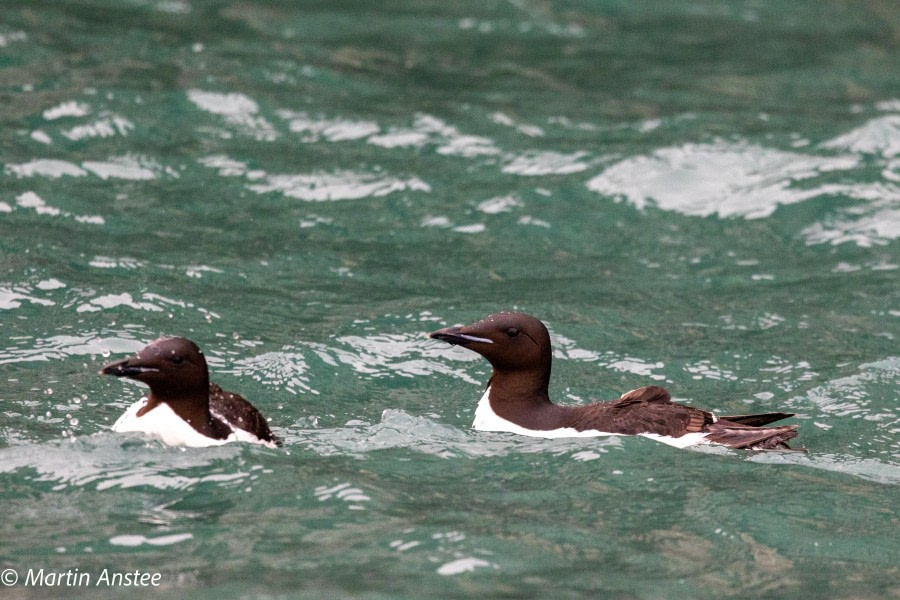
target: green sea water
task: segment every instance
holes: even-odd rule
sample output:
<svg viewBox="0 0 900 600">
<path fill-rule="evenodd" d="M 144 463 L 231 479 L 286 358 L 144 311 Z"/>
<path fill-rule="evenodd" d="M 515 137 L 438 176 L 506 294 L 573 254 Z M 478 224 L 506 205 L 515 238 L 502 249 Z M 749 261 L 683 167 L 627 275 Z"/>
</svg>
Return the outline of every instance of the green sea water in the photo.
<svg viewBox="0 0 900 600">
<path fill-rule="evenodd" d="M 900 3 L 884 1 L 350 2 L 151 0 L 3 0 L 0 4 L 0 582 L 1 598 L 609 598 L 613 599 L 900 598 L 900 348 Z M 676 399 L 723 414 L 790 410 L 807 453 L 745 453 L 713 448 L 680 450 L 642 438 L 543 440 L 469 429 L 490 368 L 478 356 L 426 339 L 429 331 L 516 307 L 547 323 L 556 348 L 551 395 L 562 404 L 603 400 L 650 382 L 668 387 Z M 186 335 L 204 348 L 215 381 L 253 401 L 286 443 L 280 450 L 237 444 L 205 449 L 175 449 L 136 434 L 111 434 L 109 426 L 143 389 L 96 373 L 103 362 L 131 353 L 161 335 Z M 103 573 L 158 573 L 157 586 L 104 585 Z"/>
</svg>

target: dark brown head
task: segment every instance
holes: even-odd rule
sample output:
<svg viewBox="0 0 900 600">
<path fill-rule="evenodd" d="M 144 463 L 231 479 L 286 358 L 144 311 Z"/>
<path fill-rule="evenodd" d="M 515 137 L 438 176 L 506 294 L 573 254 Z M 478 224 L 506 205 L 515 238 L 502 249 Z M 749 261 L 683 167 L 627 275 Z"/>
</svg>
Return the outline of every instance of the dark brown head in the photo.
<svg viewBox="0 0 900 600">
<path fill-rule="evenodd" d="M 497 312 L 472 325 L 446 328 L 431 333 L 429 337 L 467 348 L 484 356 L 491 364 L 496 372 L 516 372 L 527 371 L 546 376 L 549 381 L 552 357 L 550 338 L 547 329 L 540 320 L 525 314 L 516 312 Z"/>
<path fill-rule="evenodd" d="M 152 394 L 161 398 L 184 396 L 202 393 L 205 398 L 208 393 L 209 383 L 208 367 L 204 357 L 198 346 L 187 338 L 161 338 L 148 345 L 132 357 L 110 363 L 101 369 L 101 374 L 127 378 L 145 383 L 149 386 Z"/>
</svg>

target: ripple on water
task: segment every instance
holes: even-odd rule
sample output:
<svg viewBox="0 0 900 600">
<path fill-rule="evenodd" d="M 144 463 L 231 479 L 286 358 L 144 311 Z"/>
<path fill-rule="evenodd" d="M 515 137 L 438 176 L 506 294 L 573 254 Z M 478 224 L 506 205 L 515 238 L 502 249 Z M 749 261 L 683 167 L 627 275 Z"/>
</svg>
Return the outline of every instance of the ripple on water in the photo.
<svg viewBox="0 0 900 600">
<path fill-rule="evenodd" d="M 390 449 L 403 448 L 446 459 L 463 457 L 476 458 L 523 453 L 529 454 L 546 452 L 556 455 L 572 454 L 575 460 L 585 461 L 585 450 L 604 454 L 614 448 L 621 448 L 620 438 L 616 436 L 581 439 L 539 439 L 503 433 L 485 433 L 468 429 L 462 430 L 429 417 L 411 414 L 399 409 L 386 409 L 378 423 L 371 423 L 359 420 L 350 421 L 344 427 L 315 429 L 304 427 L 290 427 L 285 440 L 290 444 L 298 444 L 324 456 L 345 455 L 364 458 L 370 453 Z"/>
<path fill-rule="evenodd" d="M 343 117 L 313 116 L 306 113 L 280 109 L 279 116 L 286 120 L 291 131 L 300 134 L 302 142 L 311 143 L 323 141 L 332 142 L 344 142 L 364 139 L 368 145 L 386 149 L 433 147 L 438 154 L 468 158 L 496 155 L 501 153 L 491 139 L 482 136 L 466 134 L 439 118 L 425 113 L 416 113 L 410 126 L 383 126 L 374 121 L 362 121 Z"/>
<path fill-rule="evenodd" d="M 443 564 L 436 570 L 439 575 L 450 576 L 468 572 L 472 572 L 479 568 L 486 568 L 490 567 L 497 568 L 497 566 L 485 560 L 474 557 L 463 557 Z"/>
<path fill-rule="evenodd" d="M 159 489 L 187 489 L 203 483 L 238 485 L 259 475 L 251 470 L 234 469 L 234 460 L 243 449 L 237 444 L 216 447 L 214 451 L 195 449 L 191 452 L 169 447 L 140 435 L 102 433 L 40 444 L 33 444 L 0 449 L 0 473 L 35 472 L 34 481 L 48 483 L 55 492 L 69 488 L 90 487 L 99 490 L 115 488 L 149 487 Z"/>
<path fill-rule="evenodd" d="M 144 545 L 157 546 L 166 546 L 193 539 L 193 534 L 187 533 L 175 534 L 160 536 L 149 538 L 143 535 L 133 534 L 129 534 L 114 536 L 109 539 L 109 543 L 116 546 L 135 547 Z"/>
<path fill-rule="evenodd" d="M 650 206 L 691 216 L 743 217 L 749 219 L 769 217 L 778 207 L 823 197 L 842 197 L 857 201 L 854 205 L 838 207 L 819 222 L 807 226 L 799 233 L 809 245 L 853 243 L 864 248 L 900 238 L 900 190 L 897 186 L 900 148 L 900 115 L 886 115 L 872 120 L 860 127 L 820 144 L 821 149 L 848 152 L 842 156 L 824 156 L 772 149 L 743 142 L 692 143 L 657 150 L 650 155 L 628 158 L 613 165 L 586 183 L 592 191 L 622 199 L 639 209 Z M 818 183 L 817 179 L 830 172 L 850 171 L 866 167 L 865 158 L 883 165 L 880 181 L 848 183 Z"/>
<path fill-rule="evenodd" d="M 171 177 L 178 177 L 177 172 L 173 169 L 161 165 L 150 158 L 138 155 L 129 154 L 124 156 L 112 157 L 104 161 L 91 160 L 83 162 L 79 165 L 67 161 L 55 159 L 35 159 L 21 164 L 7 164 L 5 168 L 7 172 L 19 178 L 43 177 L 51 179 L 57 179 L 63 177 L 84 177 L 90 175 L 96 176 L 103 180 L 112 179 L 118 179 L 132 181 L 144 181 L 158 178 L 163 173 Z"/>
<path fill-rule="evenodd" d="M 900 484 L 900 466 L 873 459 L 866 459 L 844 454 L 820 454 L 813 452 L 809 454 L 793 453 L 762 452 L 750 455 L 747 460 L 754 462 L 773 464 L 789 464 L 800 465 L 831 472 L 842 473 L 878 483 L 894 485 Z"/>
<path fill-rule="evenodd" d="M 260 109 L 256 101 L 241 93 L 228 93 L 216 92 L 194 89 L 187 92 L 188 99 L 201 110 L 220 117 L 239 134 L 250 137 L 258 141 L 273 141 L 278 138 L 278 134 L 273 125 L 263 117 L 258 115 Z M 219 132 L 221 137 L 230 137 L 229 132 Z"/>
<path fill-rule="evenodd" d="M 66 117 L 83 117 L 90 113 L 90 107 L 87 103 L 72 100 L 63 102 L 53 107 L 44 110 L 42 115 L 45 120 L 50 121 Z"/>
<path fill-rule="evenodd" d="M 53 179 L 65 176 L 79 177 L 87 175 L 87 172 L 79 166 L 67 161 L 56 159 L 35 159 L 28 162 L 19 164 L 6 164 L 6 171 L 18 177 L 23 178 L 37 176 L 41 176 Z"/>
<path fill-rule="evenodd" d="M 128 293 L 123 293 L 119 294 L 108 294 L 92 298 L 89 302 L 84 303 L 77 307 L 76 311 L 80 313 L 85 312 L 93 312 L 120 307 L 126 307 L 134 309 L 155 312 L 162 312 L 163 308 L 151 302 L 141 301 L 137 301 Z"/>
<path fill-rule="evenodd" d="M 349 482 L 341 482 L 334 485 L 326 485 L 315 487 L 314 494 L 319 502 L 325 502 L 334 499 L 346 503 L 348 510 L 364 510 L 366 505 L 362 504 L 371 500 L 360 487 L 355 487 Z"/>
<path fill-rule="evenodd" d="M 91 115 L 91 106 L 83 102 L 72 100 L 63 102 L 42 112 L 42 117 L 47 123 L 47 131 L 40 129 L 33 130 L 29 136 L 34 140 L 50 146 L 54 143 L 54 135 L 58 134 L 72 141 L 79 141 L 117 137 L 127 137 L 135 130 L 136 126 L 131 120 L 121 115 L 109 113 L 105 111 L 97 118 L 92 121 L 71 126 L 71 120 Z M 70 175 L 76 175 L 75 169 L 67 166 Z"/>
<path fill-rule="evenodd" d="M 355 372 L 370 378 L 411 378 L 436 374 L 448 375 L 472 384 L 478 383 L 463 370 L 447 364 L 447 349 L 419 334 L 372 334 L 341 336 L 334 339 L 334 343 L 302 342 L 290 345 L 278 350 L 238 359 L 224 372 L 243 377 L 249 377 L 267 386 L 280 387 L 291 393 L 308 393 L 319 395 L 316 378 L 321 376 L 322 370 L 310 365 L 310 360 L 319 361 L 329 367 L 349 366 Z M 451 362 L 457 359 L 467 362 L 479 360 L 476 355 L 461 352 L 459 356 L 451 356 Z M 333 376 L 329 373 L 327 380 L 331 382 Z"/>
<path fill-rule="evenodd" d="M 590 161 L 585 160 L 588 156 L 588 152 L 580 151 L 568 154 L 552 151 L 540 151 L 538 152 L 529 152 L 511 159 L 501 170 L 505 173 L 527 176 L 566 175 L 586 171 L 591 165 Z"/>
<path fill-rule="evenodd" d="M 379 173 L 364 173 L 343 171 L 332 173 L 306 174 L 287 174 L 265 175 L 262 182 L 248 185 L 248 189 L 260 194 L 279 192 L 286 196 L 303 200 L 316 202 L 340 200 L 353 200 L 371 197 L 379 197 L 401 191 L 417 191 L 428 192 L 432 189 L 428 184 L 416 177 L 402 179 Z"/>
<path fill-rule="evenodd" d="M 228 177 L 244 177 L 248 180 L 247 188 L 259 194 L 278 192 L 285 196 L 312 202 L 319 202 L 345 200 L 356 200 L 371 197 L 379 197 L 402 191 L 413 191 L 430 192 L 431 188 L 427 183 L 416 177 L 404 179 L 379 172 L 364 172 L 340 171 L 329 173 L 289 174 L 269 174 L 261 170 L 248 170 L 247 164 L 220 154 L 197 159 L 199 163 L 209 168 L 217 169 L 220 175 Z"/>
<path fill-rule="evenodd" d="M 282 387 L 290 393 L 308 392 L 318 396 L 319 392 L 311 387 L 308 373 L 309 367 L 305 358 L 301 352 L 294 350 L 282 350 L 236 360 L 231 368 L 225 371 L 234 375 L 249 377 L 266 385 Z"/>
<path fill-rule="evenodd" d="M 309 345 L 322 361 L 332 365 L 347 364 L 357 372 L 375 378 L 397 376 L 408 378 L 438 374 L 449 375 L 471 383 L 478 383 L 463 370 L 448 366 L 445 361 L 448 356 L 446 349 L 439 344 L 419 334 L 375 334 L 343 336 L 337 338 L 338 346 L 329 346 L 318 344 Z M 465 353 L 461 355 L 455 354 L 451 357 L 469 362 L 479 359 L 470 353 Z"/>
<path fill-rule="evenodd" d="M 288 122 L 290 131 L 301 135 L 301 141 L 305 143 L 313 143 L 321 141 L 336 142 L 357 140 L 367 138 L 380 132 L 380 127 L 375 121 L 362 121 L 340 118 L 328 118 L 322 115 L 314 116 L 304 112 L 296 112 L 288 110 L 280 110 L 277 114 Z"/>
<path fill-rule="evenodd" d="M 650 205 L 690 216 L 707 216 L 761 218 L 770 216 L 778 206 L 800 202 L 822 195 L 821 188 L 797 187 L 793 183 L 815 178 L 826 172 L 851 169 L 859 165 L 857 157 L 822 157 L 772 149 L 750 144 L 719 141 L 711 144 L 688 144 L 656 150 L 652 155 L 633 157 L 616 163 L 588 182 L 588 188 L 599 193 L 623 199 L 640 210 Z"/>
<path fill-rule="evenodd" d="M 0 287 L 0 310 L 10 310 L 20 308 L 23 302 L 45 306 L 54 306 L 56 303 L 52 300 L 30 295 L 33 291 L 29 288 L 22 285 L 18 285 L 14 287 Z"/>
<path fill-rule="evenodd" d="M 115 136 L 126 136 L 135 129 L 135 125 L 129 119 L 116 115 L 97 120 L 92 123 L 75 126 L 61 132 L 63 136 L 73 141 L 77 141 L 94 138 L 107 138 Z"/>
<path fill-rule="evenodd" d="M 864 154 L 876 154 L 888 158 L 892 158 L 900 154 L 900 115 L 886 115 L 869 121 L 860 127 L 838 136 L 821 144 L 821 148 L 843 150 Z"/>
<path fill-rule="evenodd" d="M 0 212 L 10 213 L 20 209 L 33 210 L 37 215 L 44 216 L 68 218 L 80 223 L 95 225 L 104 225 L 105 221 L 104 217 L 97 215 L 76 215 L 58 208 L 50 205 L 41 197 L 33 191 L 28 191 L 17 196 L 15 207 L 0 201 Z"/>
<path fill-rule="evenodd" d="M 825 385 L 814 388 L 807 393 L 807 399 L 817 405 L 823 412 L 839 417 L 849 417 L 858 416 L 877 423 L 879 428 L 894 429 L 900 428 L 900 412 L 896 409 L 874 413 L 868 408 L 873 400 L 873 392 L 883 388 L 892 390 L 896 381 L 900 378 L 900 357 L 891 357 L 880 361 L 859 365 L 858 373 L 831 381 Z M 875 402 L 880 405 L 889 406 L 885 403 Z"/>
<path fill-rule="evenodd" d="M 509 195 L 505 196 L 493 197 L 479 203 L 476 209 L 487 214 L 497 214 L 511 211 L 512 209 L 523 206 L 522 201 L 514 195 Z"/>
<path fill-rule="evenodd" d="M 75 356 L 107 356 L 114 354 L 136 352 L 144 346 L 143 342 L 129 336 L 130 332 L 121 331 L 112 336 L 101 333 L 89 333 L 81 335 L 59 335 L 38 339 L 18 339 L 16 344 L 0 349 L 0 364 L 24 362 L 59 360 Z"/>
<path fill-rule="evenodd" d="M 862 247 L 870 247 L 874 245 L 885 245 L 890 241 L 900 238 L 900 188 L 892 184 L 857 184 L 846 186 L 834 186 L 836 191 L 851 197 L 867 201 L 866 203 L 840 209 L 820 222 L 806 227 L 801 233 L 809 245 L 825 243 L 836 245 L 849 242 Z"/>
<path fill-rule="evenodd" d="M 619 372 L 626 372 L 650 378 L 656 381 L 663 381 L 667 378 L 664 374 L 655 372 L 666 367 L 662 361 L 651 361 L 638 357 L 620 354 L 614 351 L 599 352 L 578 347 L 575 341 L 560 334 L 551 333 L 551 337 L 554 359 L 571 360 L 581 362 L 596 363 L 605 368 Z"/>
<path fill-rule="evenodd" d="M 470 158 L 495 155 L 501 153 L 491 139 L 482 136 L 463 134 L 455 127 L 435 116 L 419 112 L 415 117 L 412 128 L 406 129 L 391 129 L 387 133 L 369 140 L 372 144 L 388 148 L 393 148 L 408 145 L 412 146 L 435 145 L 437 154 Z"/>
</svg>

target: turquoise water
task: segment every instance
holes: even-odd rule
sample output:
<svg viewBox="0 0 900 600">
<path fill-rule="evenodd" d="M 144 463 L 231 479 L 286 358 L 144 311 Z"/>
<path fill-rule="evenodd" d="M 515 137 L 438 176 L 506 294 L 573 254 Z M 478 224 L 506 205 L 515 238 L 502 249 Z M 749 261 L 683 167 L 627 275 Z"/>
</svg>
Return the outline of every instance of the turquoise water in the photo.
<svg viewBox="0 0 900 600">
<path fill-rule="evenodd" d="M 381 598 L 900 598 L 900 414 L 897 409 L 900 321 L 900 6 L 890 2 L 575 2 L 389 3 L 159 0 L 4 1 L 0 9 L 0 471 L 0 567 L 17 575 L 2 597 Z M 648 382 L 666 385 L 677 399 L 722 413 L 794 411 L 806 454 L 748 454 L 718 449 L 678 450 L 641 438 L 539 440 L 469 430 L 489 369 L 478 357 L 427 339 L 426 332 L 513 307 L 545 320 L 556 345 L 552 396 L 569 404 L 609 398 Z M 205 349 L 215 381 L 255 402 L 287 444 L 278 450 L 240 445 L 186 451 L 108 429 L 142 389 L 95 373 L 104 361 L 130 353 L 160 335 L 185 335 Z M 105 571 L 159 574 L 159 587 L 96 587 Z M 29 572 L 87 573 L 87 585 L 26 585 Z"/>
</svg>

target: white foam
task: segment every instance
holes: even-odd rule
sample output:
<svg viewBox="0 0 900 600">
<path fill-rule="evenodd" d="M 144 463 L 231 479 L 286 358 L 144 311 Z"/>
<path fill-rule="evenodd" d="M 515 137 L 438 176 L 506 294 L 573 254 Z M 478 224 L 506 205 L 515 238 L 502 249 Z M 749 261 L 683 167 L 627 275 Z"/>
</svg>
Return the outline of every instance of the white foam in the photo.
<svg viewBox="0 0 900 600">
<path fill-rule="evenodd" d="M 68 101 L 43 111 L 42 115 L 45 120 L 55 120 L 64 117 L 81 117 L 90 113 L 90 107 L 86 104 L 75 101 Z"/>
<path fill-rule="evenodd" d="M 357 121 L 339 118 L 333 119 L 311 116 L 303 112 L 279 111 L 279 116 L 287 120 L 291 131 L 301 134 L 301 140 L 308 143 L 317 142 L 323 139 L 330 142 L 357 140 L 379 133 L 381 127 L 374 121 Z"/>
<path fill-rule="evenodd" d="M 135 547 L 143 545 L 162 546 L 169 545 L 192 539 L 193 535 L 189 533 L 182 533 L 149 538 L 142 535 L 123 535 L 115 536 L 109 539 L 109 544 L 130 547 Z"/>
<path fill-rule="evenodd" d="M 223 117 L 227 123 L 233 126 L 241 133 L 255 138 L 260 141 L 274 141 L 278 136 L 277 131 L 264 117 L 258 116 L 259 106 L 255 101 L 241 93 L 221 93 L 194 89 L 188 91 L 188 99 L 201 110 Z"/>
<path fill-rule="evenodd" d="M 335 173 L 283 175 L 266 175 L 264 181 L 260 183 L 248 185 L 249 189 L 260 194 L 280 192 L 286 196 L 314 202 L 360 199 L 370 197 L 379 197 L 400 191 L 421 191 L 428 192 L 432 189 L 427 183 L 415 177 L 405 180 L 380 174 L 344 171 Z"/>
<path fill-rule="evenodd" d="M 436 152 L 442 155 L 460 156 L 468 158 L 501 154 L 499 150 L 491 139 L 480 136 L 463 134 L 455 127 L 434 116 L 422 113 L 418 113 L 414 120 L 414 124 L 411 129 L 391 130 L 386 134 L 371 137 L 368 142 L 385 147 L 395 147 L 408 145 L 419 146 L 429 143 L 438 145 Z"/>
<path fill-rule="evenodd" d="M 340 363 L 349 365 L 357 372 L 367 377 L 377 378 L 398 376 L 408 378 L 424 376 L 440 373 L 460 378 L 473 384 L 478 383 L 463 370 L 449 367 L 439 358 L 444 358 L 443 348 L 436 345 L 430 340 L 417 334 L 382 334 L 362 336 L 343 336 L 335 339 L 341 346 L 330 347 L 317 344 L 310 344 L 317 356 L 328 364 L 336 365 Z M 451 357 L 466 361 L 474 361 L 478 359 L 476 354 L 462 350 L 459 355 L 451 353 Z"/>
<path fill-rule="evenodd" d="M 524 215 L 517 220 L 518 224 L 523 225 L 531 225 L 546 228 L 550 228 L 551 224 L 544 220 L 535 218 L 529 215 Z"/>
<path fill-rule="evenodd" d="M 570 154 L 566 154 L 553 151 L 543 151 L 541 152 L 531 152 L 515 158 L 501 170 L 506 173 L 528 176 L 562 175 L 580 172 L 589 168 L 590 164 L 584 160 L 589 154 L 583 151 L 578 151 Z"/>
<path fill-rule="evenodd" d="M 43 290 L 52 290 L 56 289 L 65 288 L 66 286 L 64 283 L 55 278 L 39 281 L 36 285 L 37 288 Z"/>
<path fill-rule="evenodd" d="M 65 176 L 69 176 L 78 177 L 87 175 L 87 172 L 78 166 L 70 162 L 56 159 L 35 159 L 29 162 L 20 164 L 6 164 L 6 170 L 20 178 L 25 177 L 42 176 L 54 179 Z"/>
<path fill-rule="evenodd" d="M 52 138 L 45 132 L 41 130 L 33 130 L 30 135 L 31 138 L 36 141 L 47 145 L 52 144 Z"/>
<path fill-rule="evenodd" d="M 900 238 L 900 194 L 895 186 L 888 184 L 862 185 L 843 186 L 835 192 L 868 201 L 862 204 L 842 208 L 822 221 L 806 227 L 801 233 L 810 245 L 826 243 L 837 245 L 844 243 L 853 243 L 861 247 L 870 247 L 874 245 L 885 245 L 891 240 Z"/>
<path fill-rule="evenodd" d="M 471 572 L 480 567 L 492 567 L 493 565 L 485 560 L 473 557 L 467 557 L 451 561 L 440 566 L 437 570 L 438 574 L 446 576 L 457 575 L 462 573 Z"/>
<path fill-rule="evenodd" d="M 247 164 L 224 155 L 213 155 L 200 158 L 196 161 L 204 166 L 217 169 L 219 170 L 219 175 L 227 177 L 236 176 L 244 176 L 247 172 Z"/>
<path fill-rule="evenodd" d="M 68 130 L 62 132 L 62 135 L 73 141 L 78 141 L 83 139 L 98 138 L 106 138 L 118 135 L 123 136 L 127 136 L 129 131 L 135 130 L 135 125 L 127 119 L 117 116 L 101 119 L 93 123 L 76 126 Z"/>
<path fill-rule="evenodd" d="M 482 223 L 473 223 L 475 224 L 463 225 L 453 227 L 453 231 L 460 233 L 475 234 L 482 233 L 486 230 L 486 226 Z"/>
<path fill-rule="evenodd" d="M 236 360 L 232 369 L 228 373 L 243 377 L 250 377 L 266 385 L 284 387 L 290 394 L 296 394 L 300 391 L 318 394 L 310 385 L 309 367 L 306 359 L 300 351 L 286 349 L 278 352 L 269 352 L 256 356 Z"/>
<path fill-rule="evenodd" d="M 56 303 L 46 299 L 38 298 L 26 295 L 6 287 L 0 287 L 0 310 L 7 310 L 21 307 L 22 303 L 19 300 L 26 300 L 33 304 L 48 306 L 52 306 Z"/>
<path fill-rule="evenodd" d="M 493 411 L 489 401 L 490 388 L 487 388 L 479 402 L 475 414 L 473 428 L 479 431 L 500 432 L 513 433 L 526 436 L 550 439 L 567 438 L 581 438 L 619 436 L 624 434 L 604 432 L 596 430 L 589 430 L 579 431 L 573 428 L 560 428 L 552 430 L 530 430 L 502 418 Z M 677 448 L 683 448 L 694 445 L 708 443 L 705 433 L 692 433 L 676 438 L 649 433 L 637 434 Z"/>
<path fill-rule="evenodd" d="M 858 128 L 825 142 L 820 146 L 824 148 L 846 150 L 866 154 L 880 154 L 886 158 L 890 158 L 900 155 L 900 115 L 885 115 L 871 120 Z"/>
<path fill-rule="evenodd" d="M 154 179 L 158 176 L 157 172 L 162 171 L 173 177 L 178 177 L 177 172 L 169 168 L 164 168 L 146 159 L 133 156 L 110 157 L 107 161 L 85 161 L 80 166 L 66 161 L 54 159 L 35 159 L 26 163 L 6 165 L 6 171 L 20 178 L 34 177 L 38 176 L 53 179 L 64 177 L 83 177 L 92 174 L 104 179 L 147 180 Z"/>
<path fill-rule="evenodd" d="M 428 142 L 429 138 L 427 133 L 409 130 L 393 131 L 385 134 L 372 136 L 367 141 L 368 143 L 385 148 L 393 148 L 413 146 L 421 146 Z"/>
<path fill-rule="evenodd" d="M 856 156 L 822 157 L 782 151 L 751 144 L 719 142 L 709 144 L 691 144 L 659 149 L 650 155 L 628 158 L 613 165 L 587 183 L 588 188 L 598 193 L 621 198 L 640 210 L 652 204 L 660 209 L 693 216 L 743 217 L 749 219 L 769 217 L 779 205 L 793 204 L 823 195 L 827 190 L 794 186 L 795 182 L 814 178 L 826 172 L 853 169 L 860 162 Z"/>
<path fill-rule="evenodd" d="M 546 134 L 542 127 L 525 123 L 518 123 L 507 114 L 500 112 L 495 112 L 490 117 L 491 121 L 499 125 L 515 128 L 518 131 L 530 137 L 542 137 Z"/>
<path fill-rule="evenodd" d="M 111 178 L 138 181 L 156 179 L 156 173 L 152 170 L 138 163 L 138 161 L 129 157 L 122 157 L 106 161 L 86 161 L 82 163 L 83 167 L 97 176 L 104 180 Z"/>
<path fill-rule="evenodd" d="M 126 306 L 135 309 L 156 312 L 164 310 L 151 302 L 141 302 L 135 301 L 129 293 L 123 293 L 121 294 L 110 294 L 93 298 L 87 303 L 82 304 L 76 308 L 76 312 L 96 312 L 105 309 L 115 308 L 121 306 Z"/>
<path fill-rule="evenodd" d="M 231 117 L 245 117 L 257 114 L 260 106 L 253 100 L 241 93 L 227 93 L 211 92 L 194 89 L 188 91 L 188 99 L 199 108 L 210 113 Z"/>
<path fill-rule="evenodd" d="M 498 214 L 504 212 L 508 212 L 513 208 L 518 207 L 522 205 L 521 201 L 513 195 L 506 195 L 508 196 L 494 197 L 480 202 L 477 208 L 480 211 L 489 214 Z"/>
</svg>

